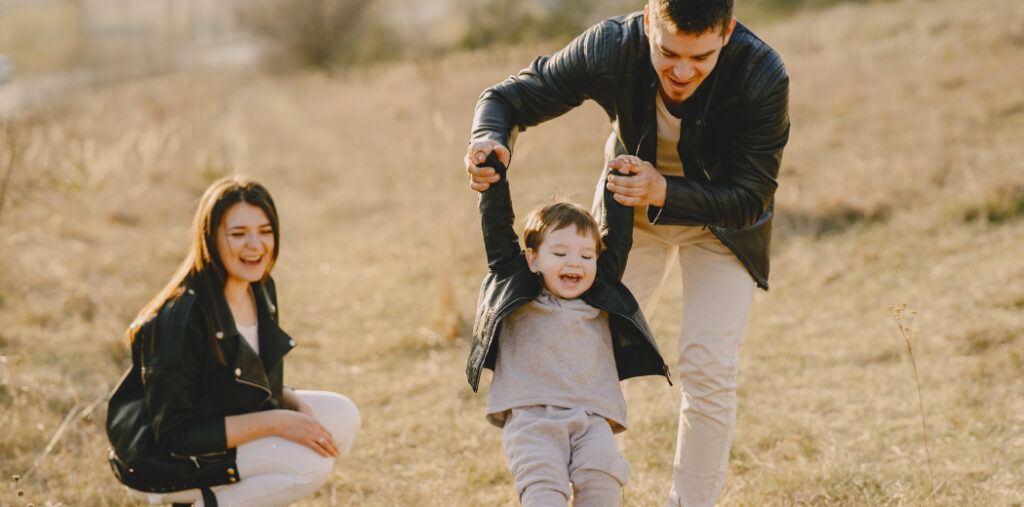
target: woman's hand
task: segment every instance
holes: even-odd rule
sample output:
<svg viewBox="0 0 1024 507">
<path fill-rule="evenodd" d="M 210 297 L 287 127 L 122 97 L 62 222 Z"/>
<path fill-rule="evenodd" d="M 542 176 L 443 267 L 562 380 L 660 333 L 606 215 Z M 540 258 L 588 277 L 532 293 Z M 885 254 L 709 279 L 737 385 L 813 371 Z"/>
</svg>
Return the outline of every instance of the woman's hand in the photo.
<svg viewBox="0 0 1024 507">
<path fill-rule="evenodd" d="M 610 161 L 607 166 L 629 176 L 609 175 L 608 179 L 607 188 L 614 193 L 613 198 L 623 205 L 633 207 L 647 205 L 652 205 L 660 207 L 664 205 L 667 183 L 665 177 L 658 172 L 650 163 L 630 155 L 620 155 Z"/>
<path fill-rule="evenodd" d="M 319 423 L 309 407 L 309 413 L 286 409 L 281 409 L 255 412 L 225 417 L 225 429 L 227 440 L 227 447 L 234 448 L 247 442 L 268 436 L 278 436 L 308 447 L 324 457 L 337 457 L 339 451 L 331 433 Z"/>
<path fill-rule="evenodd" d="M 311 415 L 300 412 L 288 410 L 273 411 L 282 413 L 278 415 L 280 424 L 277 434 L 281 437 L 306 446 L 325 457 L 338 457 L 339 451 L 331 433 L 325 428 Z"/>
</svg>

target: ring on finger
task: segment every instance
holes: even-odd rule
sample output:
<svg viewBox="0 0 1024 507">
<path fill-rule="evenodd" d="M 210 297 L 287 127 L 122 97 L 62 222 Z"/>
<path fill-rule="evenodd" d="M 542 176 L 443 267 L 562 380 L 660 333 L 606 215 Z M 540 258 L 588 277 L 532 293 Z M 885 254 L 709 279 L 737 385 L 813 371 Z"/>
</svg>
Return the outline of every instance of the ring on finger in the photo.
<svg viewBox="0 0 1024 507">
<path fill-rule="evenodd" d="M 324 443 L 325 439 L 323 436 L 319 436 L 316 440 L 316 443 L 320 444 Z"/>
</svg>

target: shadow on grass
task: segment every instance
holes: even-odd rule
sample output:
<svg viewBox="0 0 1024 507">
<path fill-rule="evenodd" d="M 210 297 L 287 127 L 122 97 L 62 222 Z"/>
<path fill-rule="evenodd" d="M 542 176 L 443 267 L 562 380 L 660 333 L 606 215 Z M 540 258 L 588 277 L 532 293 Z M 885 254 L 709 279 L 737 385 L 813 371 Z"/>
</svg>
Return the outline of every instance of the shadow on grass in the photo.
<svg viewBox="0 0 1024 507">
<path fill-rule="evenodd" d="M 841 234 L 860 224 L 883 224 L 891 217 L 891 209 L 887 206 L 869 210 L 842 203 L 819 210 L 811 211 L 800 209 L 777 209 L 774 221 L 774 227 L 779 237 L 802 236 L 811 236 L 816 238 Z"/>
</svg>

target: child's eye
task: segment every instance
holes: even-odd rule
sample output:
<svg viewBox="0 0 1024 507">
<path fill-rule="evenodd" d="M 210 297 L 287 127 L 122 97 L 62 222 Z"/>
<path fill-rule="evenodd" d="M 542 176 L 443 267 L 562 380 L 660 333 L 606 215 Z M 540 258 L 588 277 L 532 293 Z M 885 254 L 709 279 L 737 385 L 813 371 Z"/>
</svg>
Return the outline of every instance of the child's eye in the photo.
<svg viewBox="0 0 1024 507">
<path fill-rule="evenodd" d="M 558 257 L 565 257 L 566 255 L 565 253 L 559 252 L 553 252 L 553 256 L 554 255 Z"/>
<path fill-rule="evenodd" d="M 585 260 L 591 260 L 593 257 L 589 255 L 584 255 L 581 257 Z"/>
</svg>

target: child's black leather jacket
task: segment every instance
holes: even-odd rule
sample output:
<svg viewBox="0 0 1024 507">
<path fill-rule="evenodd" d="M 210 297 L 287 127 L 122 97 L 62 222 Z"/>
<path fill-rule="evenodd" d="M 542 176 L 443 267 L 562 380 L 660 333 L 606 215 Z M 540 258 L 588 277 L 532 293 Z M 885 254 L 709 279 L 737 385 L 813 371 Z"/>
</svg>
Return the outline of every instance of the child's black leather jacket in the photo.
<svg viewBox="0 0 1024 507">
<path fill-rule="evenodd" d="M 492 154 L 484 164 L 495 168 L 501 179 L 479 195 L 479 207 L 489 270 L 481 286 L 471 348 L 466 368 L 467 378 L 473 390 L 477 392 L 483 367 L 493 370 L 498 348 L 497 338 L 502 319 L 539 295 L 543 287 L 542 276 L 531 271 L 514 229 L 514 215 L 504 165 Z M 664 375 L 671 385 L 668 367 L 662 359 L 647 323 L 633 295 L 620 281 L 632 242 L 633 209 L 619 204 L 606 188 L 599 221 L 606 250 L 599 255 L 597 273 L 594 285 L 580 297 L 590 305 L 608 313 L 618 374 L 620 379 L 646 375 Z"/>
</svg>

